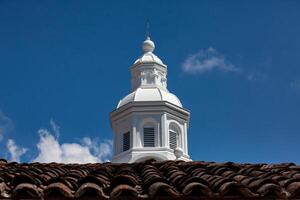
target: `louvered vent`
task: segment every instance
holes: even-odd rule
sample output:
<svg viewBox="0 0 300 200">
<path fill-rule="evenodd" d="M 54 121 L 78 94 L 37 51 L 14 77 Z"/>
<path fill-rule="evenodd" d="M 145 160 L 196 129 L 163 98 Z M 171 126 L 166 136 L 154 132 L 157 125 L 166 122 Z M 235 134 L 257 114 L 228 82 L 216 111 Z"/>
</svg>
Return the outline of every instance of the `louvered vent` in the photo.
<svg viewBox="0 0 300 200">
<path fill-rule="evenodd" d="M 144 147 L 154 147 L 155 145 L 155 141 L 154 128 L 144 128 Z"/>
<path fill-rule="evenodd" d="M 177 133 L 173 131 L 170 131 L 169 134 L 170 139 L 169 137 L 170 141 L 170 148 L 172 149 L 176 149 L 177 147 Z"/>
<path fill-rule="evenodd" d="M 123 134 L 123 151 L 125 151 L 129 150 L 130 146 L 130 132 L 127 132 Z"/>
</svg>

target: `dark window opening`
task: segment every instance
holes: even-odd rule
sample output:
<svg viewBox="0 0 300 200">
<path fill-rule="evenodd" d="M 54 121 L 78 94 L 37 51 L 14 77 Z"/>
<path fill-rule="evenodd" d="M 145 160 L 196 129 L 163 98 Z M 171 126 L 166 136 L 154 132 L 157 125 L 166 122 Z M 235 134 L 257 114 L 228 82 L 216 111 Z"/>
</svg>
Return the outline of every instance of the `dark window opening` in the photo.
<svg viewBox="0 0 300 200">
<path fill-rule="evenodd" d="M 123 151 L 125 151 L 129 150 L 130 146 L 130 132 L 127 132 L 123 134 Z"/>
<path fill-rule="evenodd" d="M 173 131 L 171 131 L 169 132 L 169 136 L 170 148 L 172 149 L 176 149 L 177 147 L 177 133 Z"/>
<path fill-rule="evenodd" d="M 154 131 L 155 132 L 153 127 L 149 128 L 144 128 L 144 147 L 154 147 L 155 145 L 155 135 Z"/>
</svg>

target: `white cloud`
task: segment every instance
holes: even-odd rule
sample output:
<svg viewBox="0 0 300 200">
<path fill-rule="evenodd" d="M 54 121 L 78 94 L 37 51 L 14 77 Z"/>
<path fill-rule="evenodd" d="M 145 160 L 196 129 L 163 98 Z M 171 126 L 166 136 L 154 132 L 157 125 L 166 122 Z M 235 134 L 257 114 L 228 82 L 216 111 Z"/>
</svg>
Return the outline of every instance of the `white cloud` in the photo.
<svg viewBox="0 0 300 200">
<path fill-rule="evenodd" d="M 41 129 L 38 131 L 40 138 L 40 139 L 37 145 L 38 150 L 39 152 L 38 156 L 34 159 L 34 161 L 39 162 L 61 162 L 62 151 L 60 145 L 54 136 L 49 132 L 45 129 Z"/>
<path fill-rule="evenodd" d="M 13 129 L 13 125 L 12 120 L 8 117 L 0 110 L 0 142 L 3 138 L 3 135 L 9 132 Z"/>
<path fill-rule="evenodd" d="M 60 133 L 60 128 L 55 122 L 52 118 L 50 121 L 50 125 L 52 130 L 56 137 L 59 137 Z"/>
<path fill-rule="evenodd" d="M 188 73 L 199 74 L 214 70 L 229 71 L 239 71 L 239 68 L 236 67 L 228 61 L 226 60 L 225 56 L 216 51 L 214 48 L 211 47 L 207 49 L 203 49 L 198 52 L 187 57 L 182 66 L 183 71 Z"/>
<path fill-rule="evenodd" d="M 19 147 L 16 145 L 14 140 L 10 139 L 8 139 L 7 144 L 7 148 L 10 155 L 10 161 L 13 161 L 20 162 L 20 157 L 27 152 L 27 149 Z"/>
<path fill-rule="evenodd" d="M 77 143 L 59 143 L 59 126 L 53 121 L 55 120 L 50 120 L 50 130 L 42 128 L 38 130 L 39 138 L 39 142 L 37 143 L 38 155 L 31 162 L 41 162 L 46 163 L 50 162 L 71 163 L 89 163 L 104 162 L 108 161 L 112 155 L 112 140 L 105 140 L 102 142 L 97 138 L 85 137 Z M 28 149 L 21 147 L 17 146 L 13 139 L 8 139 L 6 145 L 9 155 L 11 161 L 15 161 L 20 162 L 21 156 L 28 152 Z M 0 125 L 1 131 L 6 130 L 2 127 L 8 126 L 5 124 L 10 124 L 11 120 L 8 118 L 0 111 Z"/>
<path fill-rule="evenodd" d="M 50 162 L 71 163 L 90 163 L 103 162 L 107 161 L 111 157 L 112 151 L 112 143 L 110 140 L 106 140 L 103 142 L 98 142 L 97 143 L 98 139 L 92 139 L 88 137 L 83 138 L 80 143 L 64 143 L 60 144 L 58 137 L 55 137 L 51 132 L 46 129 L 41 129 L 38 131 L 40 139 L 37 145 L 38 153 L 37 157 L 33 159 L 33 162 L 42 162 L 46 163 Z M 50 122 L 53 131 L 56 130 Z M 54 127 L 57 127 L 56 123 Z"/>
</svg>

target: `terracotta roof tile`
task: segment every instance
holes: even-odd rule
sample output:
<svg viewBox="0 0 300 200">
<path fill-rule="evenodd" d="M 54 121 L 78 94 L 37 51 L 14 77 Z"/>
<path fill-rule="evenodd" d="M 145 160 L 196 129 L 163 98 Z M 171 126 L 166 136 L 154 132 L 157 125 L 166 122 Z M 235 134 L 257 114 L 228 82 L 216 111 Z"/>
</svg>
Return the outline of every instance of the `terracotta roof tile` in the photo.
<svg viewBox="0 0 300 200">
<path fill-rule="evenodd" d="M 127 164 L 114 164 L 110 163 L 96 164 L 63 164 L 55 163 L 43 164 L 41 163 L 21 164 L 14 162 L 8 163 L 4 160 L 0 158 L 0 199 L 47 199 L 51 198 L 56 199 L 148 199 L 162 198 L 169 199 L 171 198 L 199 199 L 300 199 L 300 167 L 292 163 L 274 164 L 241 164 L 229 162 L 225 163 L 169 161 L 159 162 L 152 160 L 139 163 Z"/>
</svg>

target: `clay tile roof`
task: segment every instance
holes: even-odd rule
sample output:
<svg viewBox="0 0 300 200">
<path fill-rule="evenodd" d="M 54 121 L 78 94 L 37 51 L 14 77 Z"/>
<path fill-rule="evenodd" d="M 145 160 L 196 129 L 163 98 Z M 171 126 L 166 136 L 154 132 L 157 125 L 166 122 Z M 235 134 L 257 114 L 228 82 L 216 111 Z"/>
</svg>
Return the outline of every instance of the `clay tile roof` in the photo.
<svg viewBox="0 0 300 200">
<path fill-rule="evenodd" d="M 37 163 L 25 163 L 21 164 L 14 162 L 8 163 L 4 160 L 0 158 L 0 199 L 300 199 L 300 167 L 292 163 L 274 164 L 241 164 L 229 162 L 225 163 L 169 161 L 158 162 L 153 160 L 149 160 L 140 163 L 124 164 L 114 164 L 110 163 L 96 164 L 67 164 L 51 163 L 47 164 Z"/>
</svg>

